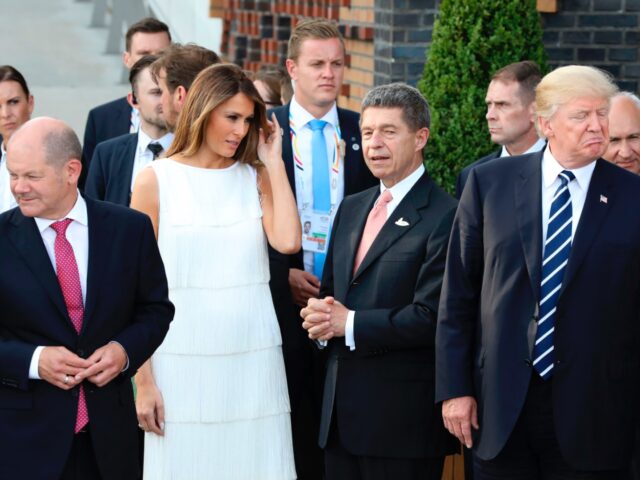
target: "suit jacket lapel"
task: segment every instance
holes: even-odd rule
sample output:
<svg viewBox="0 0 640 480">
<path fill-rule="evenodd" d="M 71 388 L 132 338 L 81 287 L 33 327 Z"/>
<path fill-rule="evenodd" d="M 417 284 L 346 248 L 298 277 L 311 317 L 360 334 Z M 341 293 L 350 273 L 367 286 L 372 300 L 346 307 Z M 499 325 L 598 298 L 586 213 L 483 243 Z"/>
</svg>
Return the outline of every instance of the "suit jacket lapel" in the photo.
<svg viewBox="0 0 640 480">
<path fill-rule="evenodd" d="M 429 202 L 428 200 L 432 186 L 426 171 L 411 189 L 389 217 L 378 234 L 354 276 L 354 281 L 382 254 L 394 243 L 412 228 L 420 220 L 421 216 L 418 210 L 427 206 Z M 364 228 L 364 222 L 360 232 L 360 237 Z M 402 225 L 397 223 L 401 219 L 403 220 Z"/>
<path fill-rule="evenodd" d="M 339 242 L 334 245 L 334 265 L 339 265 L 342 270 L 342 275 L 334 275 L 335 279 L 342 278 L 347 280 L 347 285 L 351 283 L 353 275 L 353 268 L 356 254 L 368 215 L 380 193 L 379 187 L 375 187 L 361 196 L 359 202 L 349 205 L 350 211 L 348 215 L 343 215 L 344 220 L 341 220 L 345 227 L 340 229 L 346 233 L 347 237 L 346 239 L 341 238 Z"/>
<path fill-rule="evenodd" d="M 289 121 L 290 103 L 282 107 L 275 109 L 274 112 L 282 130 L 283 141 L 282 144 L 282 157 L 284 162 L 287 176 L 295 199 L 296 196 L 296 191 L 294 169 L 293 151 L 291 141 L 291 131 Z"/>
<path fill-rule="evenodd" d="M 615 200 L 615 192 L 603 164 L 604 160 L 599 159 L 593 172 L 585 202 L 574 238 L 572 247 L 560 294 L 565 290 L 575 275 L 600 229 L 601 225 Z M 606 198 L 606 202 L 601 201 L 602 196 Z"/>
<path fill-rule="evenodd" d="M 542 214 L 541 191 L 542 187 L 541 170 L 542 151 L 528 159 L 523 161 L 524 164 L 514 186 L 516 217 L 526 264 L 532 288 L 536 299 L 539 295 L 542 255 Z"/>
<path fill-rule="evenodd" d="M 119 163 L 119 170 L 116 174 L 115 178 L 122 179 L 123 184 L 120 186 L 121 190 L 121 194 L 120 197 L 123 202 L 126 201 L 126 205 L 130 205 L 131 186 L 138 139 L 138 133 L 131 135 L 121 146 L 118 153 L 118 158 L 122 159 Z"/>
<path fill-rule="evenodd" d="M 344 185 L 345 196 L 351 194 L 356 193 L 368 186 L 362 179 L 366 177 L 361 170 L 364 166 L 361 157 L 360 149 L 361 147 L 359 125 L 349 120 L 343 110 L 338 107 L 338 119 L 341 131 L 341 135 L 345 145 L 344 166 L 344 177 L 345 187 Z"/>
<path fill-rule="evenodd" d="M 14 245 L 28 267 L 32 272 L 34 276 L 44 289 L 54 304 L 65 318 L 69 318 L 69 325 L 72 326 L 60 286 L 52 264 L 37 226 L 33 218 L 24 217 L 17 209 L 13 214 L 12 227 L 8 233 L 9 239 Z"/>
<path fill-rule="evenodd" d="M 82 333 L 86 330 L 88 322 L 92 315 L 101 286 L 104 285 L 104 273 L 106 269 L 107 262 L 109 262 L 111 257 L 110 246 L 108 242 L 108 237 L 103 228 L 104 223 L 104 217 L 108 215 L 108 212 L 99 210 L 95 201 L 85 197 L 87 207 L 88 229 L 88 257 L 87 280 L 84 319 L 82 329 Z"/>
</svg>

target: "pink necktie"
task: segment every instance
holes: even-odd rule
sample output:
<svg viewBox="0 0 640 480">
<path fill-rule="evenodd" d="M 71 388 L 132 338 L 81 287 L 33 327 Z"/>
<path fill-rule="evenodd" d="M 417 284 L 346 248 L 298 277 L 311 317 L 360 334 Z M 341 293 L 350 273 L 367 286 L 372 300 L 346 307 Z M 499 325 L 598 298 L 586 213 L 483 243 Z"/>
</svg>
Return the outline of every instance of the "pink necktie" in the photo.
<svg viewBox="0 0 640 480">
<path fill-rule="evenodd" d="M 389 190 L 384 190 L 373 209 L 370 212 L 366 222 L 359 247 L 355 259 L 353 272 L 356 272 L 365 256 L 375 239 L 387 219 L 387 205 L 393 198 Z"/>
<path fill-rule="evenodd" d="M 57 275 L 67 308 L 69 316 L 77 333 L 79 334 L 82 326 L 84 311 L 82 293 L 78 269 L 75 256 L 71 245 L 65 236 L 67 228 L 72 221 L 71 219 L 65 219 L 51 224 L 51 228 L 56 232 L 56 237 L 54 245 Z M 84 387 L 80 385 L 78 406 L 75 430 L 76 434 L 88 423 L 89 419 L 85 396 Z"/>
</svg>

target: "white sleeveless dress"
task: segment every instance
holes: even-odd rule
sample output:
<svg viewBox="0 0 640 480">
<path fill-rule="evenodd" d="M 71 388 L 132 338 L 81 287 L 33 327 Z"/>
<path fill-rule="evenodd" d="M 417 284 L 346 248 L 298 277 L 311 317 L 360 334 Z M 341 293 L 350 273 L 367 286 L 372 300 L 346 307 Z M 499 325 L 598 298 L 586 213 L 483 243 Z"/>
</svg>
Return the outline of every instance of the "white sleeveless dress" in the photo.
<svg viewBox="0 0 640 480">
<path fill-rule="evenodd" d="M 176 312 L 167 337 L 152 358 L 153 374 L 165 401 L 165 437 L 147 433 L 145 439 L 144 478 L 148 480 L 270 480 L 296 479 L 293 456 L 288 395 L 279 329 L 268 285 L 269 273 L 266 237 L 262 225 L 262 213 L 254 168 L 237 162 L 225 169 L 203 169 L 164 159 L 152 163 L 159 185 L 159 225 L 158 242 L 168 278 L 170 298 L 175 305 Z"/>
</svg>

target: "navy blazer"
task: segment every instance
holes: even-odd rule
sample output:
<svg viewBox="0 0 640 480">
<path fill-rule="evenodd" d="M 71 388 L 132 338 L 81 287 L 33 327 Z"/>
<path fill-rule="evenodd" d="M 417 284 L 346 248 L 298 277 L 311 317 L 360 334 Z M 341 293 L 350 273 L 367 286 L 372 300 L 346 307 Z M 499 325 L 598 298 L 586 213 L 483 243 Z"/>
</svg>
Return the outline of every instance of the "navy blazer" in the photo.
<svg viewBox="0 0 640 480">
<path fill-rule="evenodd" d="M 95 148 L 101 142 L 125 134 L 130 133 L 131 117 L 132 108 L 127 101 L 127 97 L 123 97 L 93 108 L 89 113 L 85 128 L 82 154 L 83 172 L 80 183 L 80 187 L 83 187 L 88 172 Z"/>
<path fill-rule="evenodd" d="M 439 406 L 434 403 L 436 320 L 447 246 L 457 202 L 436 185 L 425 172 L 386 221 L 357 270 L 353 274 L 353 265 L 367 218 L 380 192 L 379 186 L 345 198 L 336 216 L 322 282 L 320 297 L 333 296 L 351 310 L 355 310 L 354 333 L 356 350 L 350 351 L 343 338 L 331 339 L 328 346 L 328 357 L 319 441 L 322 447 L 326 447 L 333 415 L 338 411 L 336 421 L 341 445 L 353 455 L 398 458 L 420 458 L 444 456 L 457 450 L 457 441 L 444 430 Z"/>
<path fill-rule="evenodd" d="M 454 220 L 442 293 L 436 343 L 436 401 L 468 395 L 477 398 L 479 429 L 474 435 L 474 451 L 483 459 L 491 459 L 500 453 L 511 433 L 523 407 L 532 374 L 531 359 L 537 319 L 542 258 L 541 169 L 542 152 L 494 160 L 471 170 Z M 553 406 L 555 430 L 562 456 L 573 468 L 581 470 L 617 470 L 627 467 L 633 445 L 637 415 L 640 353 L 638 313 L 640 309 L 640 218 L 637 207 L 640 201 L 640 178 L 599 158 L 596 163 L 575 235 L 558 302 L 554 337 L 555 365 L 553 377 Z"/>
<path fill-rule="evenodd" d="M 73 440 L 79 388 L 64 391 L 43 380 L 30 380 L 28 374 L 31 359 L 36 346 L 62 346 L 84 358 L 112 340 L 119 342 L 128 354 L 129 368 L 101 389 L 86 380 L 84 385 L 90 420 L 90 432 L 101 476 L 106 480 L 137 479 L 139 474 L 137 421 L 130 378 L 164 340 L 175 309 L 168 299 L 167 281 L 150 220 L 147 216 L 124 207 L 87 199 L 89 251 L 84 321 L 81 332 L 77 334 L 70 319 L 56 275 L 34 219 L 23 216 L 17 207 L 0 215 L 0 377 L 0 451 L 4 452 L 0 466 L 0 478 L 46 480 L 59 477 L 67 460 Z"/>
<path fill-rule="evenodd" d="M 501 149 L 500 149 L 481 158 L 466 166 L 460 173 L 457 178 L 456 185 L 456 197 L 458 200 L 460 199 L 465 185 L 470 172 L 474 168 L 478 166 L 486 163 L 492 160 L 500 157 Z"/>
<path fill-rule="evenodd" d="M 127 134 L 102 142 L 96 148 L 90 166 L 84 189 L 85 195 L 94 199 L 107 201 L 129 207 L 131 196 L 131 184 L 137 144 L 138 140 L 138 133 L 133 134 Z"/>
</svg>

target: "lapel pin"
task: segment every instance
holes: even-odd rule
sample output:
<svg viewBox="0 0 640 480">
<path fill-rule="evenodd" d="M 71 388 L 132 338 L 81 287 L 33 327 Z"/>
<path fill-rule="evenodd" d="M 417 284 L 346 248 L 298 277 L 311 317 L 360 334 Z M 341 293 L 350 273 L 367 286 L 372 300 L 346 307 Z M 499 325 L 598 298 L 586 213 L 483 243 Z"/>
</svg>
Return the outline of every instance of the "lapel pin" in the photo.
<svg viewBox="0 0 640 480">
<path fill-rule="evenodd" d="M 608 198 L 606 196 L 602 195 L 600 195 L 600 202 L 606 204 L 608 203 Z"/>
<path fill-rule="evenodd" d="M 352 148 L 354 151 L 358 151 L 360 149 L 360 145 L 356 143 L 354 143 L 353 145 L 352 143 Z"/>
<path fill-rule="evenodd" d="M 395 225 L 403 227 L 409 226 L 409 223 L 402 218 L 404 217 L 400 217 L 395 223 Z"/>
</svg>

